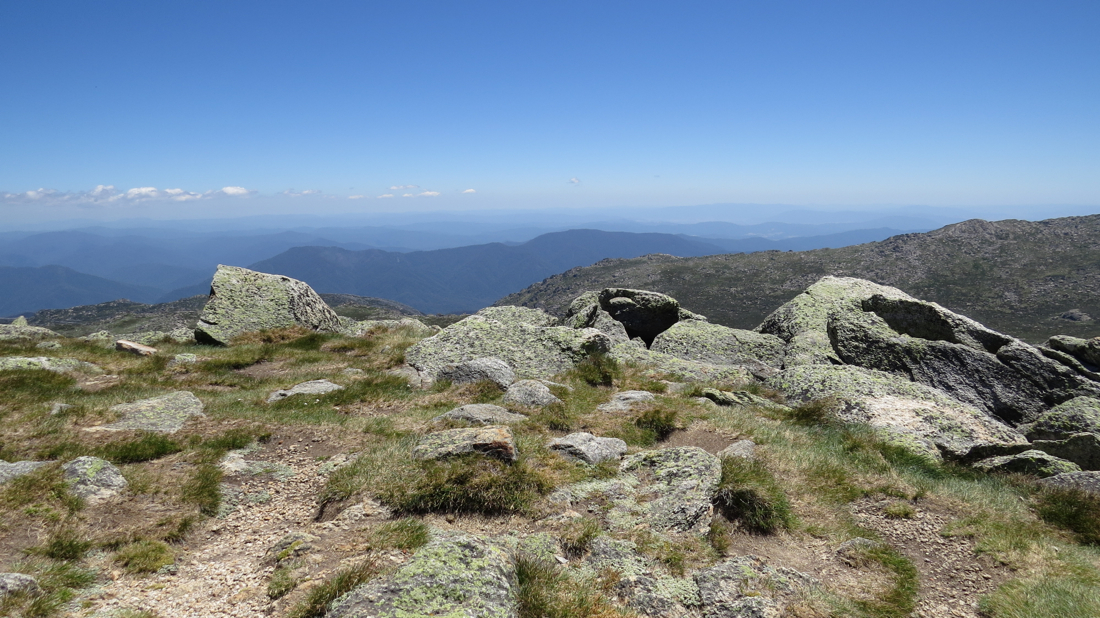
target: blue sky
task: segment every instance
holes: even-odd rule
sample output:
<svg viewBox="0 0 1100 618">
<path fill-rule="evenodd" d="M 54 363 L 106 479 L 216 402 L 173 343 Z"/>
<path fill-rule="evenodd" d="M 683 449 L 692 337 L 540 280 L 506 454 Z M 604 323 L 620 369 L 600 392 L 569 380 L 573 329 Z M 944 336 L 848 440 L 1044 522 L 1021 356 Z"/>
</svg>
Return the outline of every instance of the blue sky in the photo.
<svg viewBox="0 0 1100 618">
<path fill-rule="evenodd" d="M 0 2 L 0 216 L 222 216 L 274 212 L 365 212 L 401 210 L 640 206 L 773 202 L 811 206 L 1100 204 L 1100 2 L 465 2 L 43 2 Z"/>
</svg>

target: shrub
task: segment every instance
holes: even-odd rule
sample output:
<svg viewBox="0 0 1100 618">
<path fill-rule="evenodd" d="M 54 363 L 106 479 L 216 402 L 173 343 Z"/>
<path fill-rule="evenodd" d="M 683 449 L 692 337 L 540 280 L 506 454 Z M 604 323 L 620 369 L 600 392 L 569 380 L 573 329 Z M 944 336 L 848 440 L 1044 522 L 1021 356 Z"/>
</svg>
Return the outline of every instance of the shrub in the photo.
<svg viewBox="0 0 1100 618">
<path fill-rule="evenodd" d="M 1035 500 L 1037 512 L 1040 518 L 1048 523 L 1073 532 L 1082 544 L 1100 545 L 1100 497 L 1076 488 L 1053 487 L 1042 490 Z"/>
<path fill-rule="evenodd" d="M 772 533 L 780 529 L 790 528 L 795 520 L 789 501 L 770 471 L 758 460 L 745 461 L 739 458 L 724 458 L 722 462 L 722 472 L 715 504 L 725 517 L 731 520 L 739 520 L 746 529 L 760 533 Z"/>
<path fill-rule="evenodd" d="M 130 573 L 152 573 L 174 562 L 174 553 L 169 546 L 162 542 L 142 540 L 126 545 L 116 552 L 113 559 L 118 564 Z"/>
<path fill-rule="evenodd" d="M 540 496 L 550 491 L 551 483 L 545 475 L 530 468 L 524 459 L 510 464 L 493 458 L 472 454 L 440 461 L 420 461 L 411 468 L 411 477 L 388 479 L 378 493 L 379 499 L 399 512 L 408 513 L 449 512 L 477 513 L 492 515 L 523 512 Z"/>
<path fill-rule="evenodd" d="M 98 449 L 98 455 L 102 458 L 117 464 L 139 463 L 156 459 L 182 451 L 182 446 L 178 443 L 163 435 L 155 433 L 147 433 L 131 441 L 108 444 Z"/>
</svg>

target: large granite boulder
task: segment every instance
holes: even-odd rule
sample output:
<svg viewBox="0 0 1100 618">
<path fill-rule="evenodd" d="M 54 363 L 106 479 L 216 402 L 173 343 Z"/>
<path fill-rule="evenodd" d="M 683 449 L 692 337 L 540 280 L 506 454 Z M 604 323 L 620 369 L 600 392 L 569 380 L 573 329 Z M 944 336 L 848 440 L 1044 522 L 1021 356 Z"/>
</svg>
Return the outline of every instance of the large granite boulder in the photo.
<svg viewBox="0 0 1100 618">
<path fill-rule="evenodd" d="M 1026 445 L 1027 441 L 1020 432 L 981 410 L 952 398 L 942 392 L 894 374 L 847 365 L 799 365 L 787 369 L 768 381 L 768 385 L 783 392 L 791 402 L 805 402 L 833 397 L 837 403 L 836 415 L 843 421 L 868 424 L 879 429 L 893 441 L 918 453 L 938 457 L 942 454 L 952 458 L 964 458 L 973 448 L 991 445 Z"/>
<path fill-rule="evenodd" d="M 640 338 L 648 348 L 658 335 L 682 320 L 705 320 L 704 317 L 682 309 L 677 300 L 664 294 L 649 291 L 619 288 L 607 288 L 598 292 L 589 291 L 574 299 L 567 312 L 566 322 L 576 328 L 593 327 L 605 332 L 616 342 L 628 339 Z"/>
<path fill-rule="evenodd" d="M 69 491 L 74 495 L 94 504 L 108 499 L 116 495 L 129 485 L 118 468 L 105 460 L 95 457 L 83 456 L 62 465 L 64 477 L 69 484 Z"/>
<path fill-rule="evenodd" d="M 750 367 L 739 365 L 723 365 L 685 359 L 647 348 L 640 341 L 628 341 L 614 345 L 609 356 L 619 362 L 648 366 L 660 374 L 671 375 L 688 382 L 745 382 L 753 379 L 754 374 Z M 769 368 L 768 374 L 775 372 Z"/>
<path fill-rule="evenodd" d="M 1028 438 L 1034 440 L 1056 440 L 1063 439 L 1075 434 L 1084 432 L 1093 433 L 1100 435 L 1100 399 L 1093 397 L 1077 397 L 1058 405 L 1043 413 L 1032 423 L 1020 427 Z"/>
<path fill-rule="evenodd" d="M 423 437 L 413 450 L 413 458 L 423 460 L 443 459 L 456 456 L 475 453 L 492 457 L 511 462 L 517 460 L 517 453 L 511 429 L 506 426 L 487 426 L 475 428 L 454 429 L 430 433 Z"/>
<path fill-rule="evenodd" d="M 412 559 L 391 575 L 358 587 L 335 601 L 326 615 L 327 618 L 401 618 L 417 616 L 435 616 L 493 618 L 512 618 L 516 615 L 515 572 L 508 552 L 473 535 L 438 536 L 417 552 Z"/>
<path fill-rule="evenodd" d="M 683 359 L 719 365 L 760 365 L 777 369 L 782 368 L 785 343 L 778 336 L 731 328 L 699 320 L 689 320 L 676 323 L 656 336 L 650 349 Z"/>
<path fill-rule="evenodd" d="M 204 308 L 195 331 L 195 337 L 199 342 L 226 345 L 235 337 L 241 334 L 265 329 L 301 326 L 324 332 L 338 332 L 342 326 L 339 317 L 306 283 L 285 276 L 262 273 L 238 267 L 219 265 L 213 279 L 209 300 Z"/>
<path fill-rule="evenodd" d="M 1100 496 L 1100 471 L 1080 471 L 1076 472 L 1067 472 L 1054 475 L 1040 480 L 1040 484 L 1050 487 L 1081 490 L 1095 495 Z"/>
<path fill-rule="evenodd" d="M 491 381 L 503 390 L 508 388 L 515 380 L 515 373 L 506 361 L 493 357 L 485 357 L 468 360 L 439 368 L 436 379 L 449 381 L 455 384 L 465 384 L 486 381 Z"/>
<path fill-rule="evenodd" d="M 127 430 L 146 431 L 161 433 L 174 433 L 180 430 L 190 418 L 204 418 L 204 403 L 189 391 L 178 391 L 156 397 L 129 403 L 117 404 L 108 410 L 121 416 L 119 421 L 93 428 L 98 431 L 123 431 Z"/>
<path fill-rule="evenodd" d="M 627 451 L 627 445 L 622 439 L 605 437 L 598 437 L 586 432 L 579 432 L 549 441 L 548 448 L 558 453 L 569 460 L 593 465 L 621 458 Z"/>
<path fill-rule="evenodd" d="M 1092 371 L 1100 370 L 1100 337 L 1085 339 L 1062 335 L 1049 338 L 1043 346 L 1072 356 Z"/>
<path fill-rule="evenodd" d="M 419 342 L 406 351 L 406 361 L 430 380 L 437 380 L 444 368 L 477 358 L 490 357 L 499 358 L 508 364 L 519 378 L 543 378 L 568 370 L 592 354 L 609 352 L 612 341 L 603 333 L 594 329 L 576 329 L 554 325 L 555 319 L 540 310 L 517 307 L 490 307 L 449 326 L 439 333 Z"/>
</svg>

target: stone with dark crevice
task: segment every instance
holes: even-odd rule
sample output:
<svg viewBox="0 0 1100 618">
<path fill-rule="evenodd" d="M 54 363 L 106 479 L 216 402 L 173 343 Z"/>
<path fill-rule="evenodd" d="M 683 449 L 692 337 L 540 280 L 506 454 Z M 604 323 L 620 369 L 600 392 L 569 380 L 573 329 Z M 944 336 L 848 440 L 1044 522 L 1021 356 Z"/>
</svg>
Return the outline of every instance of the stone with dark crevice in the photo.
<svg viewBox="0 0 1100 618">
<path fill-rule="evenodd" d="M 470 454 L 479 454 L 511 462 L 516 460 L 517 453 L 511 429 L 506 426 L 487 426 L 478 428 L 453 429 L 431 433 L 423 437 L 413 450 L 413 458 L 423 460 L 436 460 Z"/>
</svg>

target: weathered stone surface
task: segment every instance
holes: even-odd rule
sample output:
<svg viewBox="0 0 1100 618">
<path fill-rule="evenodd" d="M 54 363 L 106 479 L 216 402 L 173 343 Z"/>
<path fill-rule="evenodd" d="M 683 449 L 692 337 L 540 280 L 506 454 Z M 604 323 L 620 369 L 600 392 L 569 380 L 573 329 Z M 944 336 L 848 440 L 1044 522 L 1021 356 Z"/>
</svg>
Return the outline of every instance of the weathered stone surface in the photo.
<svg viewBox="0 0 1100 618">
<path fill-rule="evenodd" d="M 400 319 L 374 320 L 353 321 L 341 327 L 341 332 L 349 336 L 361 336 L 372 331 L 405 329 L 414 336 L 426 337 L 440 332 L 441 328 L 437 326 L 430 326 L 414 318 L 404 318 Z"/>
<path fill-rule="evenodd" d="M 1100 399 L 1093 397 L 1078 397 L 1058 405 L 1043 413 L 1033 423 L 1019 427 L 1031 440 L 1057 440 L 1066 438 L 1077 433 L 1087 432 L 1100 434 Z"/>
<path fill-rule="evenodd" d="M 174 433 L 180 430 L 191 417 L 205 418 L 203 412 L 204 406 L 201 400 L 188 391 L 177 391 L 149 399 L 112 406 L 108 411 L 121 415 L 120 420 L 93 429 L 103 431 L 142 430 L 163 433 Z"/>
<path fill-rule="evenodd" d="M 37 580 L 32 576 L 20 573 L 0 573 L 0 599 L 13 594 L 34 594 L 38 592 L 40 588 Z"/>
<path fill-rule="evenodd" d="M 36 344 L 34 348 L 41 350 L 54 350 L 59 349 L 63 346 L 57 341 L 43 341 Z"/>
<path fill-rule="evenodd" d="M 151 356 L 157 354 L 158 350 L 153 347 L 141 344 L 136 342 L 123 339 L 121 339 L 115 342 L 115 350 L 124 351 L 140 356 Z"/>
<path fill-rule="evenodd" d="M 84 456 L 63 464 L 62 469 L 66 480 L 70 483 L 69 492 L 92 503 L 104 501 L 116 495 L 128 486 L 127 481 L 116 467 L 105 460 L 89 456 Z"/>
<path fill-rule="evenodd" d="M 509 386 L 503 398 L 503 402 L 519 405 L 534 407 L 540 407 L 555 403 L 561 403 L 560 399 L 553 395 L 547 386 L 538 380 L 520 380 Z"/>
<path fill-rule="evenodd" d="M 781 617 L 785 598 L 789 598 L 799 590 L 813 584 L 813 580 L 808 576 L 792 569 L 771 567 L 754 555 L 746 555 L 729 559 L 717 565 L 696 572 L 694 578 L 699 588 L 704 618 L 766 617 L 773 618 Z"/>
<path fill-rule="evenodd" d="M 605 332 L 615 341 L 622 341 L 625 334 L 626 339 L 641 338 L 647 346 L 652 344 L 655 337 L 682 319 L 679 303 L 673 298 L 663 294 L 648 291 L 618 288 L 608 288 L 598 292 L 586 292 L 572 302 L 567 314 L 567 321 L 576 328 L 595 327 Z M 693 314 L 687 314 L 695 318 L 702 318 Z M 612 321 L 622 325 L 616 327 Z"/>
<path fill-rule="evenodd" d="M 235 336 L 264 329 L 300 326 L 323 332 L 338 332 L 341 326 L 339 318 L 306 283 L 284 276 L 262 273 L 238 267 L 220 265 L 213 279 L 210 297 L 201 315 L 195 331 L 195 338 L 201 342 L 227 345 Z"/>
<path fill-rule="evenodd" d="M 0 371 L 9 370 L 32 369 L 41 369 L 60 373 L 69 372 L 102 373 L 101 369 L 93 364 L 75 359 L 46 357 L 0 357 Z"/>
<path fill-rule="evenodd" d="M 62 338 L 62 335 L 46 328 L 29 326 L 24 318 L 21 323 L 14 322 L 10 324 L 0 324 L 0 341 L 32 341 L 44 339 Z"/>
<path fill-rule="evenodd" d="M 617 344 L 611 349 L 609 356 L 619 362 L 650 366 L 659 373 L 672 375 L 689 382 L 744 382 L 752 379 L 754 375 L 748 366 L 736 365 L 720 365 L 684 359 L 646 348 L 639 339 Z"/>
<path fill-rule="evenodd" d="M 428 378 L 436 380 L 440 370 L 447 366 L 482 357 L 496 357 L 506 362 L 520 378 L 545 378 L 569 369 L 592 354 L 610 351 L 611 341 L 606 335 L 594 329 L 575 329 L 567 327 L 552 326 L 554 318 L 538 310 L 516 307 L 490 307 L 447 327 L 437 334 L 419 342 L 406 352 L 407 362 Z"/>
<path fill-rule="evenodd" d="M 491 404 L 468 404 L 453 409 L 434 418 L 433 421 L 453 420 L 467 422 L 480 425 L 493 425 L 520 422 L 527 420 L 525 415 L 510 412 L 505 408 Z"/>
<path fill-rule="evenodd" d="M 1021 453 L 988 458 L 975 463 L 973 467 L 989 472 L 1011 472 L 1046 477 L 1072 472 L 1080 472 L 1080 467 L 1073 463 L 1038 450 L 1028 450 Z"/>
<path fill-rule="evenodd" d="M 1036 440 L 1031 444 L 1036 450 L 1040 450 L 1048 454 L 1071 462 L 1088 471 L 1100 470 L 1100 435 L 1092 433 L 1078 433 L 1061 440 Z"/>
<path fill-rule="evenodd" d="M 168 367 L 173 367 L 183 365 L 193 364 L 197 362 L 198 358 L 196 354 L 188 353 L 175 354 L 172 359 L 168 363 Z"/>
<path fill-rule="evenodd" d="M 755 451 L 756 445 L 752 440 L 745 439 L 734 442 L 716 454 L 719 459 L 731 458 L 739 458 L 749 460 L 755 459 Z"/>
<path fill-rule="evenodd" d="M 592 465 L 607 461 L 619 459 L 627 452 L 627 445 L 623 440 L 615 438 L 598 437 L 586 432 L 578 432 L 550 441 L 548 448 L 560 454 L 571 461 L 578 461 Z"/>
<path fill-rule="evenodd" d="M 435 380 L 448 380 L 455 384 L 462 384 L 473 383 L 487 380 L 493 382 L 503 390 L 508 388 L 516 379 L 515 373 L 508 363 L 499 358 L 491 357 L 481 357 L 441 367 L 435 376 Z"/>
<path fill-rule="evenodd" d="M 292 532 L 287 534 L 274 544 L 268 548 L 261 560 L 262 565 L 277 565 L 299 558 L 311 550 L 318 540 L 317 536 L 303 532 Z"/>
<path fill-rule="evenodd" d="M 1058 474 L 1042 479 L 1039 482 L 1044 485 L 1055 487 L 1078 489 L 1084 491 L 1094 494 L 1100 495 L 1100 472 L 1094 471 L 1082 471 L 1080 472 L 1070 472 Z"/>
<path fill-rule="evenodd" d="M 702 395 L 709 400 L 721 406 L 742 407 L 753 406 L 759 408 L 784 411 L 791 409 L 789 407 L 751 393 L 747 391 L 723 391 L 711 388 L 707 388 L 702 390 Z"/>
<path fill-rule="evenodd" d="M 673 447 L 639 453 L 627 457 L 620 466 L 620 472 L 645 472 L 652 476 L 650 481 L 639 494 L 651 496 L 651 500 L 642 505 L 646 512 L 646 520 L 654 530 L 676 530 L 685 531 L 709 525 L 713 512 L 712 503 L 721 474 L 721 464 L 718 458 L 697 447 Z"/>
<path fill-rule="evenodd" d="M 778 336 L 731 328 L 698 320 L 691 320 L 676 323 L 655 337 L 650 349 L 683 359 L 719 365 L 741 365 L 754 366 L 759 365 L 776 369 L 782 368 L 785 343 Z"/>
<path fill-rule="evenodd" d="M 1044 346 L 1070 355 L 1093 371 L 1100 369 L 1100 337 L 1089 339 L 1084 339 L 1062 335 L 1049 338 Z"/>
<path fill-rule="evenodd" d="M 313 380 L 298 384 L 289 389 L 275 391 L 270 394 L 266 401 L 270 403 L 278 401 L 294 395 L 306 394 L 311 395 L 321 395 L 346 388 L 324 379 Z"/>
<path fill-rule="evenodd" d="M 630 390 L 628 391 L 621 391 L 614 394 L 609 402 L 597 406 L 597 410 L 604 412 L 623 411 L 628 411 L 641 404 L 655 401 L 655 396 L 651 393 L 647 391 Z"/>
<path fill-rule="evenodd" d="M 413 457 L 417 459 L 439 459 L 471 453 L 476 453 L 501 459 L 507 461 L 513 461 L 518 457 L 511 429 L 505 426 L 487 426 L 482 428 L 454 429 L 431 433 L 422 438 L 413 451 Z"/>
<path fill-rule="evenodd" d="M 444 616 L 456 618 L 513 618 L 516 614 L 515 573 L 508 554 L 502 549 L 471 535 L 456 535 L 436 538 L 415 553 L 412 559 L 392 575 L 357 588 L 335 601 L 326 618 L 411 618 L 415 616 Z"/>
<path fill-rule="evenodd" d="M 15 478 L 29 474 L 35 470 L 50 463 L 49 461 L 21 461 L 9 463 L 4 461 L 0 461 L 0 485 L 1 485 Z"/>
<path fill-rule="evenodd" d="M 919 453 L 932 455 L 938 451 L 952 458 L 962 458 L 974 447 L 993 444 L 1027 444 L 1023 435 L 994 417 L 954 399 L 939 391 L 892 374 L 853 366 L 800 365 L 788 369 L 768 381 L 768 385 L 785 393 L 789 401 L 804 402 L 831 397 L 838 402 L 837 415 L 841 420 L 868 424 L 885 432 L 901 445 Z"/>
</svg>

